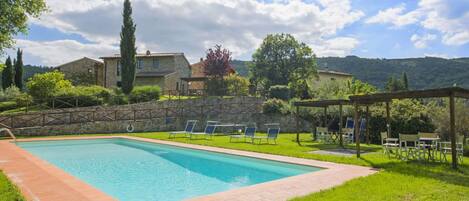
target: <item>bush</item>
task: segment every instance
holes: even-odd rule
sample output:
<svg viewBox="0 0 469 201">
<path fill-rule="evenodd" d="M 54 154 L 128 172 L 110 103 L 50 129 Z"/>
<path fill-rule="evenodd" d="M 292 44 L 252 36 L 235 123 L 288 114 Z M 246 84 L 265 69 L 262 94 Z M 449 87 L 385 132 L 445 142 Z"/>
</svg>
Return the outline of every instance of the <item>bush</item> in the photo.
<svg viewBox="0 0 469 201">
<path fill-rule="evenodd" d="M 138 87 L 134 87 L 128 98 L 130 103 L 145 102 L 154 100 L 158 100 L 160 98 L 161 90 L 159 86 L 136 86 Z"/>
<path fill-rule="evenodd" d="M 55 108 L 63 108 L 79 106 L 79 107 L 92 106 L 100 105 L 106 102 L 108 102 L 112 95 L 112 91 L 103 87 L 99 86 L 81 86 L 77 87 L 73 87 L 70 89 L 63 89 L 55 93 L 53 97 L 55 99 L 54 102 L 50 101 L 48 103 L 51 107 L 53 103 Z"/>
<path fill-rule="evenodd" d="M 2 112 L 8 110 L 14 109 L 18 107 L 17 103 L 14 101 L 6 101 L 4 102 L 0 102 L 0 112 Z"/>
<path fill-rule="evenodd" d="M 226 77 L 225 78 L 225 82 L 228 94 L 231 95 L 241 95 L 245 96 L 248 95 L 249 91 L 249 81 L 245 78 L 242 77 L 238 75 L 230 75 Z"/>
<path fill-rule="evenodd" d="M 120 88 L 115 88 L 112 92 L 110 97 L 107 102 L 110 105 L 119 105 L 128 104 L 128 97 L 124 94 Z"/>
<path fill-rule="evenodd" d="M 284 100 L 289 100 L 290 98 L 290 89 L 288 86 L 284 85 L 274 85 L 276 86 L 271 86 L 269 89 L 269 94 L 270 98 L 272 98 Z"/>
<path fill-rule="evenodd" d="M 16 86 L 11 86 L 6 89 L 2 91 L 1 90 L 0 97 L 0 101 L 4 101 L 13 100 L 18 96 L 19 96 L 23 94 Z"/>
<path fill-rule="evenodd" d="M 282 100 L 278 99 L 270 99 L 266 101 L 265 101 L 263 105 L 263 113 L 266 114 L 288 114 L 290 113 L 290 109 L 288 103 Z"/>
<path fill-rule="evenodd" d="M 51 98 L 55 94 L 60 91 L 66 91 L 72 88 L 72 85 L 70 81 L 64 79 L 64 74 L 57 71 L 49 72 L 40 74 L 36 74 L 31 78 L 29 80 L 26 84 L 29 94 L 35 99 L 42 102 L 44 99 Z"/>
</svg>

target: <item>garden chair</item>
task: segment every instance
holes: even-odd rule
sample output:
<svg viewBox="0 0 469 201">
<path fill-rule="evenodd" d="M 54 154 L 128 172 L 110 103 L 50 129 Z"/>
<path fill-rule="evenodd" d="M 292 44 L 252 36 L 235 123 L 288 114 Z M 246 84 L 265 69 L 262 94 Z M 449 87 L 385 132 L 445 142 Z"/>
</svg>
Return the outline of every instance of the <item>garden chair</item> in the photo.
<svg viewBox="0 0 469 201">
<path fill-rule="evenodd" d="M 440 156 L 440 160 L 443 161 L 447 162 L 447 154 L 451 154 L 452 152 L 451 146 L 451 142 L 444 141 L 446 142 L 440 142 L 439 144 Z M 462 135 L 457 135 L 456 138 L 456 149 L 457 157 L 460 163 L 464 162 L 463 161 L 464 155 L 463 157 L 464 149 L 464 136 Z"/>
<path fill-rule="evenodd" d="M 387 132 L 382 132 L 380 133 L 381 137 L 381 142 L 383 149 L 383 153 L 387 155 L 388 155 L 389 158 L 391 153 L 393 150 L 397 153 L 395 154 L 398 155 L 399 147 L 399 139 L 395 138 L 388 138 L 387 136 Z"/>
<path fill-rule="evenodd" d="M 346 143 L 353 143 L 354 141 L 354 122 L 353 118 L 349 117 L 347 117 L 345 129 L 343 131 L 344 133 L 343 138 Z"/>
<path fill-rule="evenodd" d="M 208 136 L 209 139 L 213 139 L 212 138 L 215 132 L 216 125 L 207 125 L 205 128 L 204 132 L 194 132 L 190 133 L 190 139 L 192 140 L 194 135 L 194 137 L 199 136 L 204 136 L 206 140 Z"/>
<path fill-rule="evenodd" d="M 184 134 L 186 138 L 191 133 L 192 133 L 196 125 L 197 121 L 198 120 L 188 120 L 186 123 L 186 125 L 184 131 L 174 131 L 169 133 L 169 138 L 173 137 L 177 137 L 175 136 L 179 134 Z"/>
<path fill-rule="evenodd" d="M 404 160 L 408 160 L 412 158 L 416 159 L 420 159 L 420 151 L 418 143 L 419 143 L 419 139 L 418 135 L 412 134 L 399 134 L 399 157 Z"/>
<path fill-rule="evenodd" d="M 280 130 L 280 128 L 268 128 L 267 135 L 268 136 L 253 136 L 252 139 L 253 144 L 256 139 L 260 140 L 259 141 L 258 143 L 260 144 L 264 138 L 265 139 L 266 139 L 268 144 L 270 144 L 270 140 L 273 140 L 275 145 L 276 144 L 277 144 L 276 140 L 278 137 Z"/>
<path fill-rule="evenodd" d="M 428 155 L 428 160 L 435 160 L 436 155 L 439 137 L 440 136 L 436 133 L 432 133 L 420 132 L 418 133 L 419 139 L 419 149 L 423 151 L 421 152 L 424 158 L 425 158 L 425 155 Z M 438 139 L 438 140 L 433 140 L 427 141 L 421 140 L 426 138 L 429 139 Z"/>
<path fill-rule="evenodd" d="M 230 142 L 232 142 L 232 139 L 239 139 L 243 138 L 246 143 L 246 139 L 250 138 L 252 143 L 253 139 L 254 136 L 256 131 L 256 127 L 247 127 L 246 126 L 245 131 L 243 135 L 230 135 Z"/>
<path fill-rule="evenodd" d="M 328 132 L 328 128 L 326 127 L 317 127 L 316 130 L 316 138 L 319 142 L 328 143 L 330 142 L 330 136 Z"/>
</svg>

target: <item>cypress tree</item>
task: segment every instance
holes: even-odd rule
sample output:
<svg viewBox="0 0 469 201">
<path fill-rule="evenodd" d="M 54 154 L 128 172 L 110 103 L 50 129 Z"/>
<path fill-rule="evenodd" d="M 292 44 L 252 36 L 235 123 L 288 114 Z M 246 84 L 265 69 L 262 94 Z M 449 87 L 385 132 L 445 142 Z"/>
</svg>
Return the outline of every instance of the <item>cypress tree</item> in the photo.
<svg viewBox="0 0 469 201">
<path fill-rule="evenodd" d="M 121 36 L 120 46 L 120 50 L 121 58 L 120 60 L 122 69 L 121 78 L 122 90 L 125 94 L 129 94 L 132 91 L 135 79 L 136 69 L 135 71 L 136 63 L 136 59 L 135 34 L 136 26 L 133 21 L 132 16 L 132 9 L 131 5 L 130 0 L 125 0 L 124 2 L 123 19 L 123 23 L 120 36 Z"/>
<path fill-rule="evenodd" d="M 11 86 L 12 86 L 13 82 L 13 71 L 12 62 L 10 57 L 9 56 L 6 60 L 4 70 L 3 68 L 2 75 L 2 88 L 5 89 Z"/>
<path fill-rule="evenodd" d="M 17 87 L 21 90 L 23 89 L 23 67 L 22 54 L 23 52 L 18 48 L 16 61 L 14 64 L 15 71 L 14 78 L 14 82 Z"/>
<path fill-rule="evenodd" d="M 402 81 L 404 89 L 407 90 L 409 89 L 408 82 L 408 78 L 406 72 L 404 72 L 402 76 Z"/>
</svg>

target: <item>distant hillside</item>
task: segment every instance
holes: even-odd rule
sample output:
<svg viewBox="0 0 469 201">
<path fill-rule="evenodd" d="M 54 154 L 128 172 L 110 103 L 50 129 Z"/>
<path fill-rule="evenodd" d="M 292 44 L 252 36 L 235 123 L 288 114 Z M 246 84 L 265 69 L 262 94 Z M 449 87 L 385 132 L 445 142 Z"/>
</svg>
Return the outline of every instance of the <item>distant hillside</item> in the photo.
<svg viewBox="0 0 469 201">
<path fill-rule="evenodd" d="M 31 77 L 34 75 L 34 74 L 47 72 L 52 70 L 52 68 L 48 67 L 37 66 L 29 65 L 25 65 L 23 71 L 23 80 L 25 80 L 25 82 Z"/>
<path fill-rule="evenodd" d="M 445 59 L 432 57 L 400 59 L 370 59 L 353 56 L 346 57 L 330 57 L 318 58 L 317 61 L 320 68 L 327 68 L 331 70 L 335 70 L 353 74 L 355 78 L 365 81 L 381 88 L 383 88 L 389 76 L 393 75 L 400 77 L 404 71 L 408 74 L 410 87 L 413 89 L 419 89 L 443 87 L 447 87 L 455 85 L 469 88 L 469 58 Z M 235 69 L 240 73 L 247 71 L 246 65 L 241 65 L 241 61 L 236 61 Z"/>
</svg>

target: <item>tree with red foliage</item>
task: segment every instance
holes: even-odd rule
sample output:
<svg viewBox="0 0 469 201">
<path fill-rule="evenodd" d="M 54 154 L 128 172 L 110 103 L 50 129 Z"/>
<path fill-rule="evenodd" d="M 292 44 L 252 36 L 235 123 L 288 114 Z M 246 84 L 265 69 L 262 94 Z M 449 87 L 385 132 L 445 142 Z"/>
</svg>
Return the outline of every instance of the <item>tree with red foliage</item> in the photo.
<svg viewBox="0 0 469 201">
<path fill-rule="evenodd" d="M 223 49 L 221 45 L 217 45 L 213 48 L 209 48 L 207 51 L 206 57 L 203 62 L 204 72 L 208 78 L 207 87 L 208 93 L 212 95 L 223 95 L 225 85 L 224 80 L 224 76 L 228 75 L 232 70 L 231 61 L 232 59 L 230 50 L 224 48 Z"/>
</svg>

